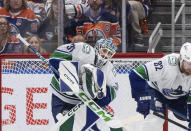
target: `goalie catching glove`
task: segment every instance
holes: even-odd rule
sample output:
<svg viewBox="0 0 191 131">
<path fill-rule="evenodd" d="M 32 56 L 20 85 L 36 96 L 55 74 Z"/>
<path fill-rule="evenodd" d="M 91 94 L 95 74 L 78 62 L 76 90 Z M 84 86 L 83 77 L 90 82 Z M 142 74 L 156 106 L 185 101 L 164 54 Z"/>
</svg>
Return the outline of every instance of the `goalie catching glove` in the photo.
<svg viewBox="0 0 191 131">
<path fill-rule="evenodd" d="M 81 68 L 82 82 L 82 89 L 87 95 L 93 99 L 95 98 L 102 99 L 105 95 L 106 97 L 106 80 L 104 76 L 104 74 L 101 70 L 97 68 L 92 65 L 88 64 L 84 64 L 84 66 L 83 64 Z"/>
</svg>

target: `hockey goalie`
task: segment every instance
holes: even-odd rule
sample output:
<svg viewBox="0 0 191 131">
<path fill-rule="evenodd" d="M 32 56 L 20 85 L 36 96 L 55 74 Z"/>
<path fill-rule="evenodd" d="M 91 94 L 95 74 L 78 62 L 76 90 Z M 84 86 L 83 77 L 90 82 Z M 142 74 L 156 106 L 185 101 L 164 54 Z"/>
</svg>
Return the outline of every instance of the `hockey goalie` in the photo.
<svg viewBox="0 0 191 131">
<path fill-rule="evenodd" d="M 115 92 L 119 86 L 115 80 L 116 73 L 115 69 L 111 63 L 108 59 L 112 58 L 116 51 L 116 47 L 112 40 L 108 39 L 101 39 L 97 41 L 95 48 L 93 48 L 89 45 L 85 43 L 72 43 L 60 46 L 53 53 L 50 58 L 50 63 L 59 71 L 59 75 L 55 74 L 52 79 L 51 84 L 53 90 L 52 99 L 52 112 L 55 122 L 59 123 L 60 113 L 65 117 L 69 113 L 74 113 L 67 121 L 63 122 L 58 128 L 60 131 L 65 129 L 75 131 L 79 131 L 84 130 L 91 129 L 96 131 L 105 130 L 107 124 L 95 124 L 99 117 L 93 112 L 84 104 L 78 105 L 81 101 L 75 94 L 82 91 L 90 98 L 94 100 L 98 105 L 104 109 L 108 108 L 107 106 L 115 97 Z M 107 110 L 108 113 L 112 114 L 114 112 L 111 110 L 109 111 Z M 79 112 L 75 112 L 76 109 Z"/>
</svg>

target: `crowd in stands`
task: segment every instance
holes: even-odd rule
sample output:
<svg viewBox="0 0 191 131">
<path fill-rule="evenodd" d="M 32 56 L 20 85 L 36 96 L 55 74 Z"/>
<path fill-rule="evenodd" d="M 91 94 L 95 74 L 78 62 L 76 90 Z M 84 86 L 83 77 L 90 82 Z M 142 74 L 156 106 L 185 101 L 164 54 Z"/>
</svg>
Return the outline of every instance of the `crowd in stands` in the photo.
<svg viewBox="0 0 191 131">
<path fill-rule="evenodd" d="M 122 19 L 121 15 L 122 13 L 121 9 L 122 7 L 122 0 L 63 0 L 64 6 L 64 21 L 63 23 L 64 27 L 58 27 L 58 0 L 0 0 L 0 50 L 1 54 L 4 53 L 31 53 L 31 51 L 24 46 L 15 36 L 18 32 L 24 38 L 36 49 L 41 53 L 51 53 L 57 48 L 58 44 L 58 28 L 63 28 L 64 32 L 63 40 L 63 44 L 73 42 L 85 42 L 93 46 L 99 38 L 111 38 L 118 47 L 121 45 Z M 127 43 L 127 48 L 138 46 L 139 47 L 143 47 L 143 35 L 147 34 L 148 32 L 146 20 L 150 4 L 150 0 L 126 0 L 126 19 Z M 119 53 L 121 50 L 119 47 L 118 51 Z"/>
</svg>

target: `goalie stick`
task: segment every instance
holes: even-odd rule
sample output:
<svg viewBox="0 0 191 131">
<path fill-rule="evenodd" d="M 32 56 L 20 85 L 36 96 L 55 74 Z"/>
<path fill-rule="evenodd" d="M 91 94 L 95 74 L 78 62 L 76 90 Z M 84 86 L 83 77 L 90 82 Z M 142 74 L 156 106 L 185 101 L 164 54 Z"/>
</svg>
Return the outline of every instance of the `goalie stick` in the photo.
<svg viewBox="0 0 191 131">
<path fill-rule="evenodd" d="M 126 126 L 130 126 L 137 122 L 142 121 L 140 120 L 144 120 L 144 118 L 141 114 L 137 114 L 135 115 L 130 117 L 126 119 L 122 118 L 124 119 L 113 119 L 107 122 L 107 126 L 108 125 L 113 128 L 125 128 Z M 82 102 L 78 104 L 71 110 L 64 115 L 60 113 L 57 115 L 58 121 L 55 126 L 50 129 L 49 131 L 56 131 L 58 130 L 58 126 L 59 127 L 65 122 L 73 115 L 76 113 L 81 106 L 84 106 L 84 103 Z M 87 131 L 89 131 L 92 126 L 96 123 L 100 121 L 101 121 L 101 119 L 97 119 L 96 121 L 89 126 L 86 130 Z"/>
<path fill-rule="evenodd" d="M 113 116 L 112 115 L 107 113 L 108 112 L 103 109 L 98 105 L 97 105 L 95 101 L 94 101 L 89 97 L 82 91 L 78 92 L 80 93 L 75 93 L 76 96 L 86 105 L 96 114 L 97 114 L 98 117 L 102 119 L 106 122 L 110 121 L 110 119 L 111 121 Z M 17 34 L 16 37 L 25 45 L 30 49 L 42 60 L 44 64 L 46 64 L 50 67 L 52 71 L 58 75 L 59 75 L 59 73 L 45 58 L 35 49 L 19 34 Z M 74 109 L 76 106 L 75 107 L 71 109 L 71 111 L 74 110 Z M 112 126 L 111 124 L 110 126 Z"/>
</svg>

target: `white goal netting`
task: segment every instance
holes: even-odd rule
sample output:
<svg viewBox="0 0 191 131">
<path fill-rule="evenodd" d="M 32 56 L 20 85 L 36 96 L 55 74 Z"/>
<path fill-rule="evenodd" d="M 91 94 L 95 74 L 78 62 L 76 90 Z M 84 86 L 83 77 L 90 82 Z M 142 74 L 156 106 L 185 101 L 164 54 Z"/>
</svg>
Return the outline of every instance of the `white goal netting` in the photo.
<svg viewBox="0 0 191 131">
<path fill-rule="evenodd" d="M 42 62 L 43 61 L 39 59 L 29 58 L 30 56 L 25 55 L 26 58 L 19 58 L 19 57 L 15 59 L 15 55 L 14 58 L 9 58 L 1 59 L 2 71 L 3 74 L 51 74 L 52 72 L 48 65 Z M 149 54 L 149 55 L 145 53 L 146 54 L 142 53 L 144 54 L 139 54 L 139 56 L 133 57 L 133 54 L 124 54 L 124 58 L 120 58 L 121 56 L 116 55 L 115 58 L 114 58 L 110 60 L 114 65 L 118 74 L 124 74 L 128 73 L 129 70 L 134 68 L 140 65 L 144 64 L 149 61 L 159 58 L 163 56 L 163 54 L 156 54 L 152 56 L 152 54 Z M 7 55 L 10 57 L 11 57 L 11 55 Z"/>
<path fill-rule="evenodd" d="M 1 94 L 2 98 L 1 109 L 1 119 L 2 131 L 14 130 L 15 131 L 47 131 L 54 122 L 51 113 L 51 92 L 49 89 L 49 85 L 51 78 L 53 74 L 50 68 L 39 59 L 35 58 L 34 59 L 35 55 L 21 55 L 17 57 L 16 55 L 7 55 L 1 56 Z M 118 75 L 117 79 L 119 80 L 120 87 L 122 87 L 119 91 L 117 98 L 111 106 L 115 109 L 115 112 L 121 112 L 116 114 L 119 119 L 127 120 L 136 114 L 135 103 L 132 102 L 130 91 L 129 88 L 127 91 L 126 87 L 128 87 L 128 74 L 129 70 L 145 63 L 161 57 L 164 55 L 162 54 L 118 54 L 111 61 L 116 69 Z M 124 107 L 119 103 L 123 100 Z M 124 125 L 126 123 L 124 120 Z M 48 55 L 44 57 L 48 57 Z"/>
</svg>

